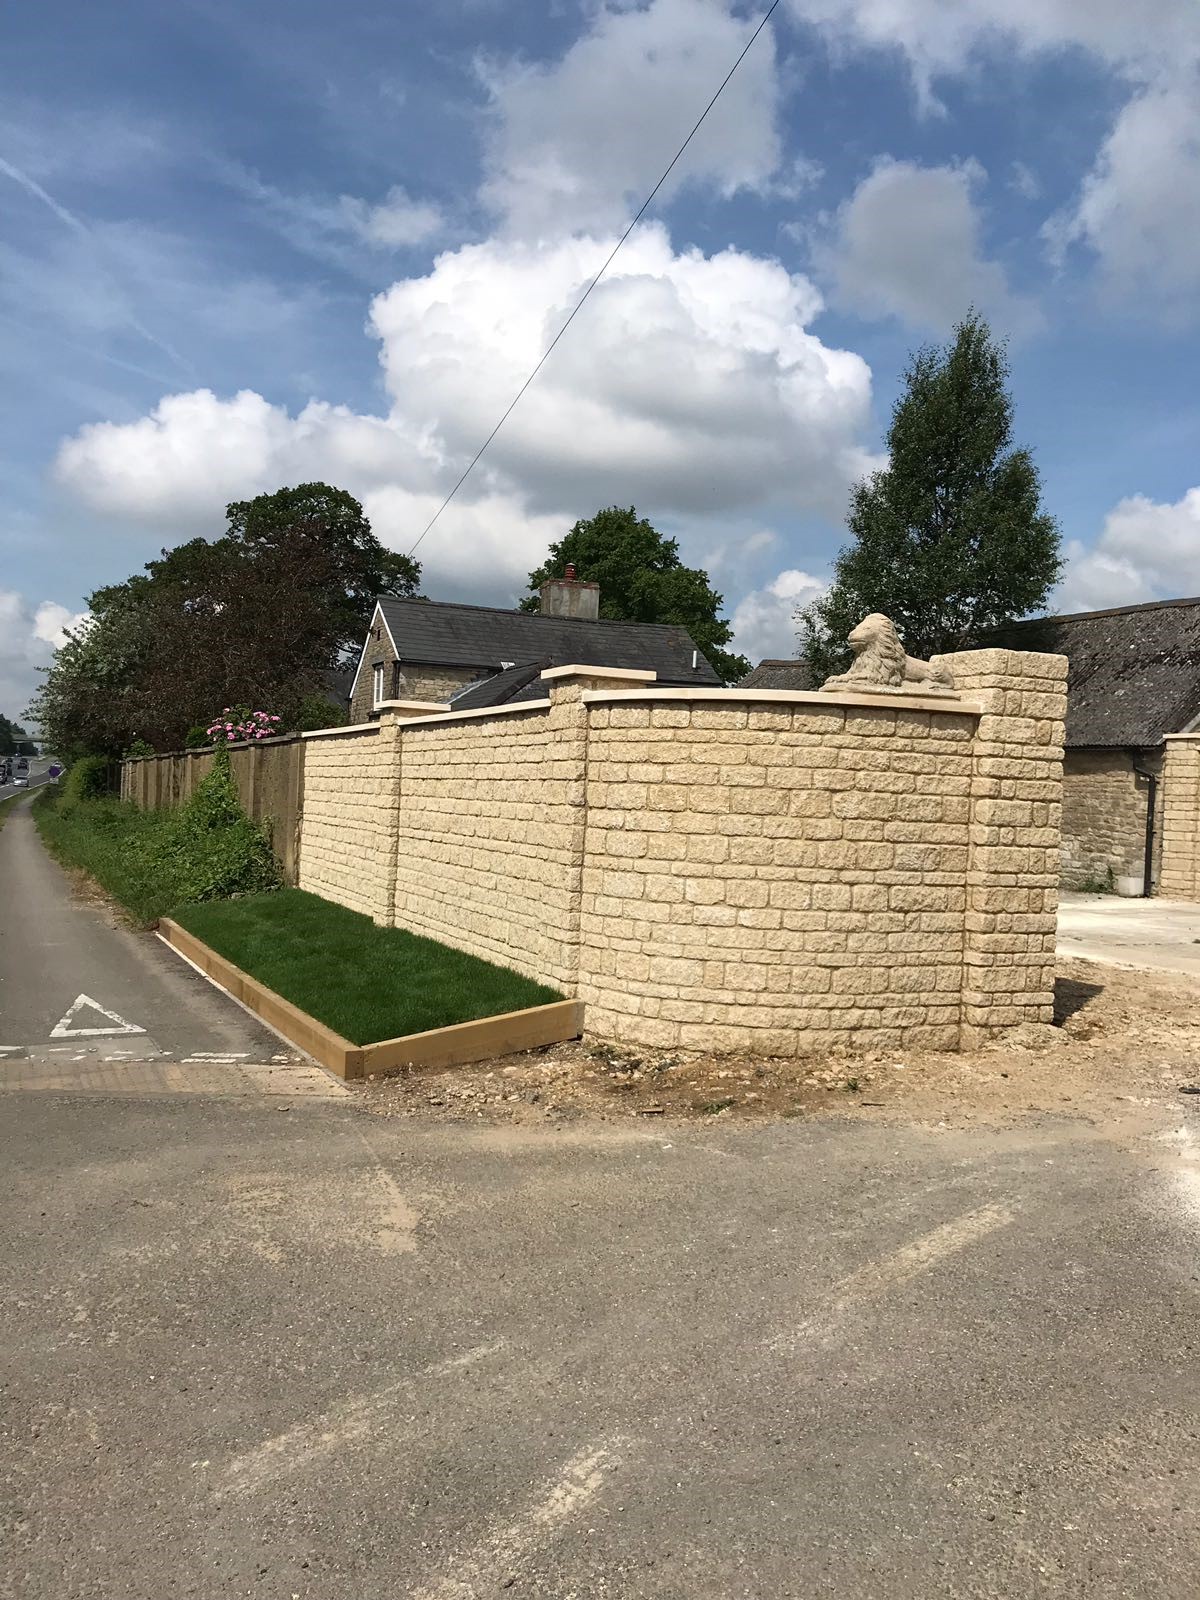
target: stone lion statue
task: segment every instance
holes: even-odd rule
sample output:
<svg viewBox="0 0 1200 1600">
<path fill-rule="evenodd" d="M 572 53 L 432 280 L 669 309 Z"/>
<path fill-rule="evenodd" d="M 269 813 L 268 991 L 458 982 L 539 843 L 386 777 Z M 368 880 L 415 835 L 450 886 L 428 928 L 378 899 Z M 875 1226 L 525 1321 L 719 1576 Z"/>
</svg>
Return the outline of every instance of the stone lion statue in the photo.
<svg viewBox="0 0 1200 1600">
<path fill-rule="evenodd" d="M 942 695 L 954 692 L 953 677 L 941 662 L 928 662 L 907 656 L 892 621 L 881 613 L 871 613 L 848 634 L 847 641 L 854 653 L 854 660 L 846 673 L 828 678 L 821 688 L 826 691 L 841 688 L 863 691 L 886 690 Z"/>
</svg>

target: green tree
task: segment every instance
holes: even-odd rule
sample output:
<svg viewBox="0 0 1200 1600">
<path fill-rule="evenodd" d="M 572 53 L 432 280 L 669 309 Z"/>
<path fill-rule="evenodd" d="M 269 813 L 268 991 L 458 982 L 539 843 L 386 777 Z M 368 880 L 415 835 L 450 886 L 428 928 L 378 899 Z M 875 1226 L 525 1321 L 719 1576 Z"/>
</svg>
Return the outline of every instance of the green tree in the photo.
<svg viewBox="0 0 1200 1600">
<path fill-rule="evenodd" d="M 35 748 L 25 729 L 5 716 L 0 714 L 0 757 L 23 754 L 35 754 Z"/>
<path fill-rule="evenodd" d="M 359 502 L 346 491 L 316 481 L 227 505 L 228 533 L 254 560 L 274 555 L 290 562 L 316 561 L 330 587 L 329 604 L 333 613 L 340 615 L 344 649 L 359 649 L 377 598 L 385 594 L 409 599 L 418 596 L 421 567 L 409 556 L 386 549 L 375 536 Z"/>
<path fill-rule="evenodd" d="M 600 615 L 604 619 L 676 624 L 684 627 L 724 682 L 736 681 L 750 669 L 748 660 L 725 649 L 733 634 L 729 624 L 718 615 L 724 602 L 702 569 L 685 567 L 679 557 L 677 541 L 661 535 L 646 518 L 638 519 L 635 508 L 611 506 L 577 523 L 560 541 L 551 545 L 546 562 L 529 576 L 531 594 L 521 601 L 522 610 L 537 611 L 539 589 L 548 579 L 563 577 L 570 563 L 581 576 L 600 585 Z"/>
<path fill-rule="evenodd" d="M 381 594 L 414 595 L 421 570 L 411 559 L 383 549 L 353 496 L 324 484 L 309 484 L 229 505 L 227 533 L 215 540 L 196 539 L 167 551 L 123 583 L 103 587 L 89 598 L 90 621 L 58 651 L 31 710 L 54 747 L 69 758 L 92 752 L 116 756 L 139 737 L 160 751 L 181 748 L 192 726 L 206 724 L 223 704 L 244 704 L 282 714 L 285 728 L 295 727 L 308 701 L 362 644 L 375 600 Z"/>
<path fill-rule="evenodd" d="M 971 310 L 946 348 L 922 347 L 910 360 L 888 434 L 889 465 L 855 486 L 847 522 L 853 541 L 838 556 L 832 588 L 797 615 L 801 626 L 800 656 L 808 662 L 815 683 L 844 668 L 849 659 L 845 637 L 867 613 L 881 612 L 892 618 L 909 653 L 922 658 L 967 647 L 982 633 L 1042 607 L 1061 570 L 1057 521 L 1040 508 L 1040 477 L 1029 451 L 1012 445 L 1013 404 L 1006 387 L 1009 371 L 1005 352 L 982 317 Z"/>
</svg>

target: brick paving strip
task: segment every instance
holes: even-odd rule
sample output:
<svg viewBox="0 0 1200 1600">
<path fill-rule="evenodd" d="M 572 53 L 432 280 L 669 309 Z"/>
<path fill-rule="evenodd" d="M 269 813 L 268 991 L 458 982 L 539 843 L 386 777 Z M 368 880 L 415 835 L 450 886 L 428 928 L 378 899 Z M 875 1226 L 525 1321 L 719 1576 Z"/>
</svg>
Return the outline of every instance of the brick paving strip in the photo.
<svg viewBox="0 0 1200 1600">
<path fill-rule="evenodd" d="M 255 1062 L 108 1058 L 65 1051 L 57 1059 L 37 1048 L 32 1053 L 18 1047 L 0 1047 L 0 1092 L 64 1092 L 101 1095 L 192 1094 L 227 1096 L 264 1096 L 311 1099 L 345 1098 L 351 1091 L 324 1070 L 306 1061 Z"/>
</svg>

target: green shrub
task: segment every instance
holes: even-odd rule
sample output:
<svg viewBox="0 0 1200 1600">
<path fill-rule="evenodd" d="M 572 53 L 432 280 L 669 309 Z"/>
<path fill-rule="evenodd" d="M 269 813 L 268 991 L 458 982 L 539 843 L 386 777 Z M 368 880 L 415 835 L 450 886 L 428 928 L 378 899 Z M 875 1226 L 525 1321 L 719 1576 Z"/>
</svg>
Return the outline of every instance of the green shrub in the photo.
<svg viewBox="0 0 1200 1600">
<path fill-rule="evenodd" d="M 35 810 L 42 837 L 60 860 L 88 871 L 140 921 L 148 924 L 182 904 L 277 889 L 283 881 L 265 829 L 247 817 L 241 807 L 226 751 L 218 751 L 211 770 L 185 805 L 177 811 L 145 811 L 110 797 L 72 800 L 68 793 L 39 795 Z"/>
<path fill-rule="evenodd" d="M 290 731 L 304 732 L 347 725 L 349 719 L 348 707 L 334 705 L 326 696 L 311 693 L 302 700 Z"/>
<path fill-rule="evenodd" d="M 140 736 L 136 736 L 124 752 L 125 759 L 151 757 L 157 753 L 152 745 Z"/>
<path fill-rule="evenodd" d="M 183 743 L 186 749 L 207 748 L 213 742 L 206 727 L 199 725 L 193 725 L 187 732 Z"/>
<path fill-rule="evenodd" d="M 99 799 L 112 793 L 112 765 L 104 756 L 84 756 L 69 769 L 62 783 L 62 803 L 65 808 L 71 808 L 82 802 Z"/>
<path fill-rule="evenodd" d="M 1076 892 L 1095 894 L 1116 894 L 1114 869 L 1109 865 L 1102 871 L 1093 868 L 1079 880 Z"/>
<path fill-rule="evenodd" d="M 282 880 L 266 829 L 245 815 L 233 778 L 227 749 L 218 748 L 211 769 L 182 808 L 168 815 L 167 825 L 148 845 L 147 865 L 176 882 L 179 902 L 203 901 L 280 888 Z"/>
</svg>

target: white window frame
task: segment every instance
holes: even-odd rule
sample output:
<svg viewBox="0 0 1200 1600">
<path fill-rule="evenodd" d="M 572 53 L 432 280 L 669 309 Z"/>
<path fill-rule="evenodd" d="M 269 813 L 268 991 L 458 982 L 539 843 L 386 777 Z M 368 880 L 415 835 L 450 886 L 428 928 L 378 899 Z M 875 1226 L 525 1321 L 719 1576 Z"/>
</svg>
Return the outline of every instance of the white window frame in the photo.
<svg viewBox="0 0 1200 1600">
<path fill-rule="evenodd" d="M 385 698 L 384 686 L 385 682 L 385 663 L 378 662 L 373 665 L 373 705 L 378 706 Z"/>
</svg>

